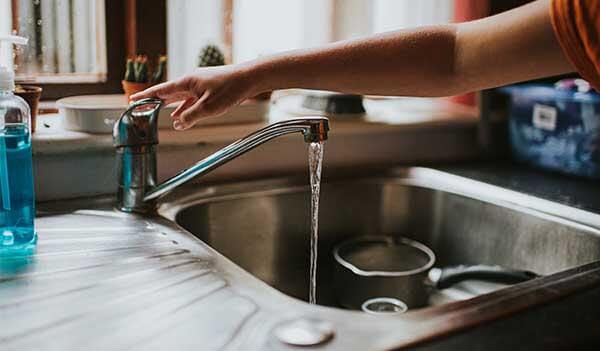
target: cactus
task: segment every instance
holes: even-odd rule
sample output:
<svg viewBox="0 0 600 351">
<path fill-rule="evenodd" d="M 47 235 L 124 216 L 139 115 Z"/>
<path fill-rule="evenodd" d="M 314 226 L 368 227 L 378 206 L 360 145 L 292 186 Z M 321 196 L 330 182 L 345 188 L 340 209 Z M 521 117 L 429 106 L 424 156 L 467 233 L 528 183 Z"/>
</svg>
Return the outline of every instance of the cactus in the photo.
<svg viewBox="0 0 600 351">
<path fill-rule="evenodd" d="M 166 56 L 162 55 L 164 56 L 160 56 L 157 69 L 156 70 L 152 79 L 152 83 L 155 84 L 162 82 L 165 80 L 166 72 L 166 68 L 167 60 Z"/>
<path fill-rule="evenodd" d="M 134 74 L 133 82 L 138 82 L 137 80 L 140 63 L 141 56 L 139 55 L 134 59 L 133 76 Z"/>
<path fill-rule="evenodd" d="M 203 47 L 200 53 L 198 61 L 198 67 L 220 66 L 225 64 L 225 60 L 224 55 L 219 48 L 215 45 L 208 45 Z"/>
<path fill-rule="evenodd" d="M 125 77 L 124 75 L 124 80 L 127 81 L 131 82 L 135 82 L 135 72 L 134 61 L 131 59 L 127 59 Z"/>
<path fill-rule="evenodd" d="M 147 57 L 144 55 L 140 55 L 138 61 L 138 65 L 137 69 L 135 73 L 136 78 L 136 82 L 141 83 L 147 83 L 149 79 Z"/>
<path fill-rule="evenodd" d="M 151 75 L 149 69 L 148 59 L 146 55 L 138 55 L 133 59 L 128 59 L 126 65 L 126 70 L 124 78 L 124 81 L 135 83 L 158 83 L 164 80 L 166 73 L 166 56 L 160 56 L 157 68 L 151 79 L 150 80 Z"/>
</svg>

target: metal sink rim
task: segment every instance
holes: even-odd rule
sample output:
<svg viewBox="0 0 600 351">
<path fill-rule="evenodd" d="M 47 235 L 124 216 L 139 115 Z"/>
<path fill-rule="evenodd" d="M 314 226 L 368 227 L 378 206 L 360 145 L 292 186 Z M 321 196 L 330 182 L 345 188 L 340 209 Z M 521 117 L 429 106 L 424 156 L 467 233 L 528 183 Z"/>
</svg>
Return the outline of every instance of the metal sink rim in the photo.
<svg viewBox="0 0 600 351">
<path fill-rule="evenodd" d="M 582 226 L 600 237 L 600 215 L 587 211 L 530 195 L 430 168 L 420 167 L 398 167 L 385 170 L 373 175 L 361 175 L 335 174 L 323 176 L 322 181 L 328 183 L 383 183 L 408 185 L 416 187 L 441 191 L 473 199 L 536 216 L 554 220 L 572 226 Z M 275 195 L 302 192 L 309 188 L 308 181 L 308 176 L 302 176 L 296 175 L 273 177 L 206 184 L 193 182 L 177 190 L 161 199 L 157 211 L 159 215 L 175 222 L 176 214 L 186 208 L 205 203 L 255 196 L 261 194 Z M 258 188 L 251 191 L 239 191 L 247 187 Z"/>
</svg>

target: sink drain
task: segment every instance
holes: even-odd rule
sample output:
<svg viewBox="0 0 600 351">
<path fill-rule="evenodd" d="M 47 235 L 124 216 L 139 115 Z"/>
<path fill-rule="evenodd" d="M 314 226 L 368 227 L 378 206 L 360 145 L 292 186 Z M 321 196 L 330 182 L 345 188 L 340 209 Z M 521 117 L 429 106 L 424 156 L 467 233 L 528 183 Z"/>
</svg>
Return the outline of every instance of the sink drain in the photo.
<svg viewBox="0 0 600 351">
<path fill-rule="evenodd" d="M 373 314 L 398 314 L 406 312 L 408 308 L 406 304 L 400 300 L 394 298 L 384 297 L 376 297 L 378 298 L 373 298 L 366 301 L 362 304 L 361 309 L 365 312 Z"/>
<path fill-rule="evenodd" d="M 313 346 L 322 344 L 332 339 L 335 333 L 333 326 L 331 323 L 322 320 L 311 318 L 300 318 L 284 322 L 275 327 L 273 333 L 278 340 L 286 344 L 294 346 Z"/>
</svg>

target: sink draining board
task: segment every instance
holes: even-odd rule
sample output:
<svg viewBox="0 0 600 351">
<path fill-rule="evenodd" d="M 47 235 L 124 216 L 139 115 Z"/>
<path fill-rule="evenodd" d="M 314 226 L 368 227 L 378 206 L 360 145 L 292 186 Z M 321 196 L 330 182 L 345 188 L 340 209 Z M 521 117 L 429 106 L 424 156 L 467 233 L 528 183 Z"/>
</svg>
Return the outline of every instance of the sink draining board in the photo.
<svg viewBox="0 0 600 351">
<path fill-rule="evenodd" d="M 205 350 L 225 348 L 246 320 L 256 313 L 257 307 L 251 300 L 236 293 L 215 270 L 208 252 L 192 252 L 184 248 L 161 226 L 142 219 L 137 219 L 108 211 L 83 211 L 79 213 L 42 217 L 37 222 L 39 241 L 35 252 L 30 256 L 0 257 L 0 342 L 3 350 L 43 350 L 184 349 L 195 347 Z M 220 318 L 197 318 L 216 314 Z M 182 335 L 195 335 L 183 339 Z"/>
</svg>

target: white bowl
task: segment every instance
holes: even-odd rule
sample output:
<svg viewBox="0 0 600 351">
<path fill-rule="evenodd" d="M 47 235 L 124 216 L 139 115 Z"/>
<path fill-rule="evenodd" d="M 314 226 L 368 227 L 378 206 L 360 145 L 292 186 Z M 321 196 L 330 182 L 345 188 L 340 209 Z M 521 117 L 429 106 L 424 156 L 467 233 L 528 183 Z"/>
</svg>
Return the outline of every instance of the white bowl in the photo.
<svg viewBox="0 0 600 351">
<path fill-rule="evenodd" d="M 121 115 L 128 105 L 126 97 L 120 94 L 112 94 L 108 95 L 92 95 L 74 96 L 61 99 L 56 102 L 64 129 L 82 132 L 108 134 L 112 133 L 114 123 Z M 222 116 L 204 119 L 195 125 L 200 126 L 226 124 L 249 123 L 264 121 L 267 117 L 269 106 L 269 101 L 251 100 L 233 108 Z M 158 124 L 159 128 L 172 128 L 172 120 L 170 114 L 177 105 L 173 104 L 161 108 Z"/>
</svg>

